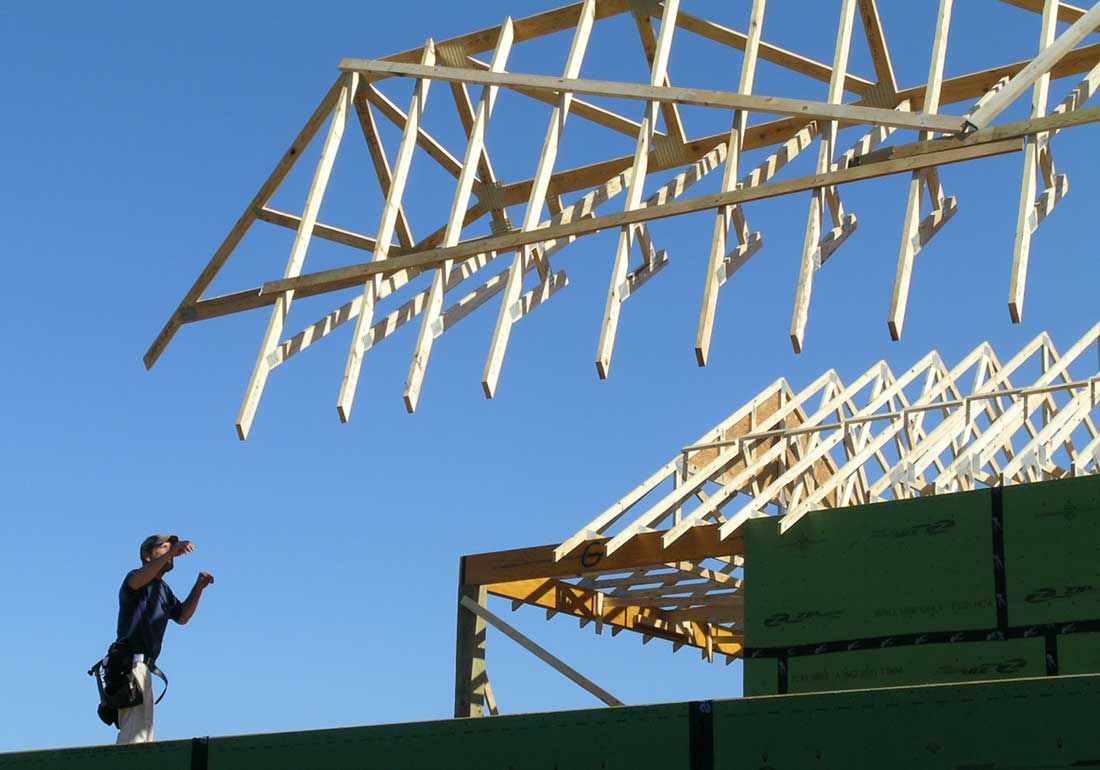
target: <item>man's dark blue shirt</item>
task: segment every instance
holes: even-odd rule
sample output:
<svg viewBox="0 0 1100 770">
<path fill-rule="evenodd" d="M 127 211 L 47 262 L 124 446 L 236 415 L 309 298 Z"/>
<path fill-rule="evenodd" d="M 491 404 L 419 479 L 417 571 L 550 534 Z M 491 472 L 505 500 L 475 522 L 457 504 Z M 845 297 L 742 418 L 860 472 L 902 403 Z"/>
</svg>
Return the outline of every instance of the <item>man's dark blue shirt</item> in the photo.
<svg viewBox="0 0 1100 770">
<path fill-rule="evenodd" d="M 136 591 L 128 586 L 129 573 L 119 590 L 119 611 L 117 629 L 117 641 L 127 644 L 134 653 L 142 653 L 149 659 L 155 660 L 159 656 L 164 634 L 169 620 L 179 621 L 182 605 L 165 582 L 158 577 Z"/>
</svg>

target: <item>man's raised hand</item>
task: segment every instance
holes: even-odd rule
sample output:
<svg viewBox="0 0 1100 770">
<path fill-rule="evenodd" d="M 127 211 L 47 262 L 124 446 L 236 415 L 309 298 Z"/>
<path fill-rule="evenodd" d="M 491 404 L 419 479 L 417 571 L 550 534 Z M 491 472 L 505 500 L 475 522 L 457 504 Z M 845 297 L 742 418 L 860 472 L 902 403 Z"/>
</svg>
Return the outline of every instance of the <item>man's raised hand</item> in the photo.
<svg viewBox="0 0 1100 770">
<path fill-rule="evenodd" d="M 214 576 L 207 572 L 199 572 L 196 582 L 196 587 L 203 589 L 214 583 Z"/>
<path fill-rule="evenodd" d="M 170 556 L 173 557 L 192 553 L 195 549 L 195 545 L 189 540 L 181 540 L 173 546 L 170 552 Z"/>
</svg>

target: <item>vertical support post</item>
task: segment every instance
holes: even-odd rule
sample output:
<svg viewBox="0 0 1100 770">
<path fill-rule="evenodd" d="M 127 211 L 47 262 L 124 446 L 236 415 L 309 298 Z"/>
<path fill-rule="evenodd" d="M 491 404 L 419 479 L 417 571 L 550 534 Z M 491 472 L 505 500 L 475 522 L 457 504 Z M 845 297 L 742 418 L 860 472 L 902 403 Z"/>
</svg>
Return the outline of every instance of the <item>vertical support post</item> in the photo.
<svg viewBox="0 0 1100 770">
<path fill-rule="evenodd" d="M 347 118 L 359 79 L 357 75 L 345 77 L 334 108 L 330 126 L 307 197 L 284 276 L 288 278 L 298 276 L 302 269 L 319 211 L 342 139 Z M 271 370 L 271 357 L 279 343 L 295 293 L 291 289 L 281 294 L 276 300 L 236 422 L 237 435 L 243 442 L 247 437 Z"/>
<path fill-rule="evenodd" d="M 889 331 L 893 340 L 898 341 L 902 334 L 910 289 L 914 260 L 920 248 L 919 233 L 922 189 L 925 185 L 926 173 L 935 174 L 935 169 L 924 171 L 915 171 L 911 176 L 897 271 L 888 324 Z M 941 0 L 934 41 L 923 112 L 933 114 L 938 112 L 950 24 L 954 0 Z M 936 135 L 931 131 L 921 131 L 919 141 L 928 141 Z M 937 200 L 937 204 L 942 207 L 942 201 Z"/>
<path fill-rule="evenodd" d="M 401 209 L 403 196 L 431 83 L 429 79 L 416 79 L 412 98 L 390 185 L 386 198 L 379 227 L 374 258 L 376 262 L 387 258 Z M 365 354 L 374 343 L 372 330 L 375 308 L 382 281 L 381 274 L 369 277 L 363 288 L 360 312 L 350 346 L 337 403 L 337 410 L 340 420 L 345 423 L 349 420 Z M 429 39 L 423 49 L 420 64 L 430 66 L 435 65 L 435 42 Z"/>
<path fill-rule="evenodd" d="M 487 398 L 492 398 L 495 393 L 513 323 L 512 308 L 520 298 L 525 269 L 536 257 L 536 245 L 530 244 L 521 247 L 516 253 L 510 270 L 482 378 L 483 390 Z M 527 232 L 539 226 L 562 136 L 573 98 L 573 92 L 564 91 L 560 95 L 551 115 L 530 194 L 522 229 Z M 574 79 L 578 77 L 595 20 L 596 0 L 584 0 L 580 13 L 563 75 L 564 79 Z"/>
<path fill-rule="evenodd" d="M 1038 218 L 1035 212 L 1035 203 L 1040 146 L 1049 139 L 1046 133 L 1026 136 L 1023 151 L 1024 161 L 1009 298 L 1009 312 L 1013 323 L 1019 323 L 1022 318 L 1027 269 L 1032 235 L 1038 224 Z M 1056 35 L 1059 0 L 1046 0 L 1043 11 L 1041 32 L 1040 55 L 1053 44 Z M 1050 75 L 1045 71 L 1035 82 L 1033 91 L 1032 118 L 1046 116 Z"/>
<path fill-rule="evenodd" d="M 609 375 L 610 367 L 622 304 L 626 298 L 625 290 L 629 259 L 636 231 L 634 225 L 627 225 L 621 228 L 615 257 L 595 364 L 600 378 L 605 380 Z M 654 136 L 659 105 L 656 101 L 648 101 L 639 131 L 631 174 L 627 192 L 626 211 L 634 210 L 641 205 L 647 171 L 650 145 Z M 664 8 L 655 56 L 651 71 L 651 86 L 658 87 L 664 83 L 679 4 L 678 0 L 664 0 Z"/>
<path fill-rule="evenodd" d="M 790 337 L 794 350 L 797 354 L 802 351 L 812 292 L 813 276 L 821 262 L 820 238 L 827 192 L 824 187 L 813 190 L 809 210 L 801 265 L 790 332 Z M 838 104 L 843 100 L 844 85 L 848 64 L 856 0 L 844 0 L 842 8 L 828 97 L 829 103 Z M 822 139 L 817 170 L 819 174 L 827 172 L 831 167 L 838 129 L 837 121 L 833 120 L 827 123 Z"/>
<path fill-rule="evenodd" d="M 706 366 L 712 337 L 721 280 L 720 271 L 724 272 L 730 219 L 735 207 L 727 207 L 717 211 L 704 287 L 703 304 L 699 321 L 695 350 L 698 366 Z M 766 0 L 754 0 L 747 32 L 747 38 L 738 93 L 748 94 L 752 91 L 766 5 Z M 733 190 L 737 185 L 740 168 L 740 156 L 748 115 L 743 109 L 735 113 L 727 147 L 726 162 L 721 191 L 726 192 Z"/>
<path fill-rule="evenodd" d="M 498 87 L 485 86 L 470 128 L 467 147 L 458 181 L 450 215 L 442 243 L 443 248 L 454 246 L 459 240 L 466 210 L 473 187 L 475 171 L 482 162 L 488 169 L 488 161 L 485 146 L 487 127 L 495 103 Z M 404 400 L 408 412 L 414 413 L 418 402 L 434 340 L 442 331 L 437 329 L 437 321 L 442 313 L 446 278 L 451 272 L 453 261 L 448 259 L 435 272 L 423 316 L 417 343 L 406 382 Z M 502 25 L 489 72 L 503 72 L 514 41 L 514 29 L 512 20 L 509 16 Z"/>
<path fill-rule="evenodd" d="M 481 717 L 485 715 L 485 686 L 487 682 L 485 661 L 487 624 L 483 619 L 463 606 L 463 599 L 468 599 L 482 607 L 487 607 L 487 592 L 484 586 L 468 585 L 462 582 L 465 571 L 465 557 L 460 565 L 460 582 L 457 599 L 455 701 L 454 714 L 455 718 L 470 717 Z"/>
</svg>

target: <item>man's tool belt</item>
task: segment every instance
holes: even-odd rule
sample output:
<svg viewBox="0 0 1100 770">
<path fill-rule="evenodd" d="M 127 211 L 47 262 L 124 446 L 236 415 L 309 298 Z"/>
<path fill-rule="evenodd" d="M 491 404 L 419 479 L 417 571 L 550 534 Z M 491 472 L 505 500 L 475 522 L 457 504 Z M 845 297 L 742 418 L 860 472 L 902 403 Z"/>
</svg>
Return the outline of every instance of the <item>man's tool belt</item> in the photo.
<svg viewBox="0 0 1100 770">
<path fill-rule="evenodd" d="M 134 654 L 128 645 L 116 642 L 109 647 L 106 657 L 96 662 L 87 673 L 95 679 L 100 698 L 98 713 L 102 721 L 109 725 L 117 723 L 117 710 L 125 708 L 131 708 L 143 703 L 143 697 L 138 681 L 134 674 Z M 150 672 L 163 680 L 166 687 L 154 704 L 158 704 L 167 692 L 168 682 L 167 678 L 156 666 L 153 660 L 145 660 Z"/>
</svg>

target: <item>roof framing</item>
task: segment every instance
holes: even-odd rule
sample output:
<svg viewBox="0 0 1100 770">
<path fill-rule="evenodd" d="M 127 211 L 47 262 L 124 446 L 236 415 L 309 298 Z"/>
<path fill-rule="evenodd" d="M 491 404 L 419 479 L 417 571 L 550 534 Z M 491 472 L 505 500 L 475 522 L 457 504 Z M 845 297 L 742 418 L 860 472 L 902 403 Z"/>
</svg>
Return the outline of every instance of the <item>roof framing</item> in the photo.
<svg viewBox="0 0 1100 770">
<path fill-rule="evenodd" d="M 899 88 L 876 0 L 841 0 L 834 61 L 827 65 L 765 41 L 766 0 L 754 0 L 743 32 L 683 12 L 676 1 L 588 0 L 377 60 L 344 59 L 339 76 L 165 324 L 144 357 L 151 368 L 180 328 L 189 323 L 270 306 L 272 312 L 235 426 L 241 439 L 247 438 L 272 371 L 354 320 L 337 407 L 341 420 L 349 420 L 363 363 L 371 349 L 414 318 L 421 324 L 404 393 L 407 410 L 416 410 L 434 344 L 450 327 L 501 295 L 482 384 L 488 398 L 495 394 L 514 325 L 570 285 L 557 255 L 573 241 L 604 229 L 619 229 L 596 356 L 598 375 L 608 377 L 626 302 L 669 263 L 652 225 L 669 217 L 711 211 L 716 220 L 704 278 L 695 353 L 700 366 L 710 357 L 721 286 L 764 247 L 763 233 L 749 228 L 746 203 L 807 192 L 810 204 L 790 332 L 795 351 L 803 347 L 816 274 L 857 231 L 858 218 L 843 206 L 841 186 L 892 174 L 909 174 L 910 185 L 888 327 L 895 339 L 902 334 L 915 258 L 955 215 L 958 201 L 945 193 L 939 167 L 1020 152 L 1024 160 L 1009 304 L 1012 320 L 1021 318 L 1032 234 L 1068 192 L 1068 178 L 1054 166 L 1051 141 L 1064 128 L 1100 121 L 1100 108 L 1083 108 L 1100 83 L 1100 45 L 1080 45 L 1100 22 L 1100 3 L 1083 10 L 1052 0 L 1011 0 L 1011 4 L 1042 13 L 1037 57 L 947 79 L 943 77 L 953 2 L 941 0 L 926 83 Z M 365 234 L 319 220 L 320 207 L 353 109 L 384 201 L 377 229 Z M 531 179 L 507 182 L 490 158 L 487 140 L 500 88 L 552 107 L 546 131 Z M 295 231 L 291 254 L 283 274 L 253 288 L 208 298 L 212 283 L 256 220 Z M 634 19 L 648 83 L 579 78 L 592 30 L 604 19 L 629 13 Z M 682 30 L 744 53 L 736 92 L 671 85 L 674 37 Z M 443 226 L 416 241 L 404 194 L 421 154 L 456 180 L 456 192 Z M 564 171 L 555 167 L 570 113 L 614 137 L 634 137 L 635 153 Z M 527 41 L 571 30 L 572 42 L 561 77 L 509 71 L 508 54 Z M 830 85 L 825 102 L 757 93 L 753 80 L 760 60 Z M 325 140 L 302 213 L 273 209 L 271 199 L 328 121 Z M 447 82 L 466 146 L 456 154 L 424 127 L 431 84 Z M 297 332 L 287 329 L 293 300 L 352 288 L 360 294 Z M 306 259 L 314 236 L 370 256 L 330 270 L 307 272 Z M 731 131 L 693 139 L 678 108 L 682 104 L 730 112 Z M 847 52 L 860 24 L 871 51 L 874 80 L 849 72 Z M 775 179 L 790 159 L 817 143 L 817 172 L 801 178 Z M 1047 105 L 1050 81 L 1084 73 L 1084 81 L 1051 111 Z M 1013 123 L 996 122 L 1006 108 L 1028 90 L 1034 99 L 1031 118 Z M 378 86 L 395 78 L 413 81 L 409 105 L 396 105 Z M 375 116 L 389 120 L 402 134 L 392 166 Z M 690 186 L 721 167 L 720 193 L 686 196 Z M 837 147 L 839 130 L 861 125 L 865 135 L 846 153 Z M 746 175 L 743 153 L 764 148 L 772 154 Z M 961 102 L 974 103 L 963 116 L 941 114 L 941 107 Z M 654 189 L 653 175 L 671 169 L 679 175 Z M 488 216 L 489 235 L 473 236 L 467 231 Z M 780 118 L 748 127 L 752 113 Z M 607 204 L 622 194 L 622 211 L 607 212 Z M 468 90 L 475 85 L 484 87 L 476 102 Z M 1071 25 L 1058 35 L 1057 20 Z M 423 275 L 426 287 L 409 286 Z"/>
</svg>

